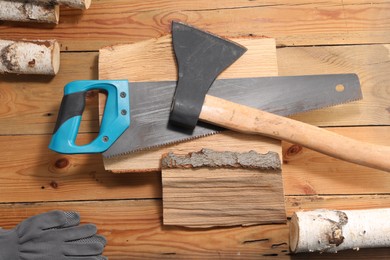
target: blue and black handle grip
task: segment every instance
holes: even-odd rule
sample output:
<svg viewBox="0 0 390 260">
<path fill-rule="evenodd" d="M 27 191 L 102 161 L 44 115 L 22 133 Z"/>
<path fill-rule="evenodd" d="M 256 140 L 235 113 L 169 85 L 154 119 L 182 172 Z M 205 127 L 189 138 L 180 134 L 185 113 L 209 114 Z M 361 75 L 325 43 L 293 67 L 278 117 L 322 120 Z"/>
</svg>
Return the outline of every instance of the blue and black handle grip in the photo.
<svg viewBox="0 0 390 260">
<path fill-rule="evenodd" d="M 70 154 L 93 153 L 100 153 L 106 151 L 122 134 L 130 126 L 130 109 L 129 84 L 127 80 L 85 80 L 81 81 L 74 81 L 67 84 L 64 89 L 64 93 L 54 131 L 49 147 L 50 149 L 59 153 Z M 85 106 L 85 97 L 87 92 L 93 90 L 104 90 L 107 94 L 107 100 L 105 106 L 103 117 L 101 123 L 99 135 L 91 142 L 85 145 L 76 145 L 76 140 Z"/>
</svg>

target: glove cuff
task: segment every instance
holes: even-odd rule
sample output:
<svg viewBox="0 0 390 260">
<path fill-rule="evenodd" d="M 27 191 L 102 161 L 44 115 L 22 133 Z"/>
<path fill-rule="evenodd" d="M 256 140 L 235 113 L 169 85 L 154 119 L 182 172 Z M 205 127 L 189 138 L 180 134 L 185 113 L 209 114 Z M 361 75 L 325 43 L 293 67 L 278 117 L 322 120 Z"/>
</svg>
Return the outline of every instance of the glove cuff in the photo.
<svg viewBox="0 0 390 260">
<path fill-rule="evenodd" d="M 19 260 L 18 251 L 19 253 L 18 247 L 19 243 L 18 238 L 18 236 L 15 230 L 8 230 L 0 229 L 0 260 L 8 260 L 12 259 Z"/>
</svg>

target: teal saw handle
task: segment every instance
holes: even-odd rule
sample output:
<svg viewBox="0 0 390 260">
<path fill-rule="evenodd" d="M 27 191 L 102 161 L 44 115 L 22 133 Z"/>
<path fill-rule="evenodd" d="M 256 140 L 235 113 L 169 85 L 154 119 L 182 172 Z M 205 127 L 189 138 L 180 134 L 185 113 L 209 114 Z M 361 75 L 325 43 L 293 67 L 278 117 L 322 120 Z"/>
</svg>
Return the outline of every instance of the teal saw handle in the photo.
<svg viewBox="0 0 390 260">
<path fill-rule="evenodd" d="M 49 147 L 50 149 L 59 153 L 70 154 L 95 153 L 101 153 L 108 149 L 130 125 L 130 113 L 129 90 L 129 84 L 127 80 L 87 80 L 83 81 L 73 81 L 66 85 L 64 89 L 64 96 L 62 100 L 60 109 L 52 138 Z M 75 144 L 82 116 L 85 106 L 85 97 L 87 92 L 92 90 L 103 90 L 107 92 L 107 99 L 101 124 L 99 135 L 91 143 L 84 145 L 79 145 Z"/>
</svg>

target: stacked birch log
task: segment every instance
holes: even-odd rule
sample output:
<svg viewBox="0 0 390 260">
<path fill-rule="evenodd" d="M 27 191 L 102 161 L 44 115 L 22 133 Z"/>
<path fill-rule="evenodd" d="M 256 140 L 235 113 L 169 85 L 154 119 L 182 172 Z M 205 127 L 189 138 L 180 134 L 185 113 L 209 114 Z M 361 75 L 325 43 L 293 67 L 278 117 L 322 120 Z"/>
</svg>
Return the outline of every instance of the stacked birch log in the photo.
<svg viewBox="0 0 390 260">
<path fill-rule="evenodd" d="M 60 64 L 60 48 L 58 42 L 55 40 L 16 41 L 4 40 L 0 40 L 0 72 L 3 73 L 28 74 L 56 75 L 59 70 Z"/>
<path fill-rule="evenodd" d="M 60 63 L 60 48 L 57 40 L 23 40 L 13 41 L 0 39 L 0 73 L 32 74 L 55 75 L 59 71 Z M 72 8 L 83 9 L 88 9 L 91 4 L 91 0 L 0 0 L 0 20 L 4 21 L 45 23 L 58 24 L 59 20 L 59 6 L 64 5 Z"/>
<path fill-rule="evenodd" d="M 68 6 L 73 8 L 84 9 L 88 9 L 91 3 L 91 0 L 0 0 L 0 20 L 10 21 L 25 22 L 29 22 L 52 23 L 57 24 L 59 21 L 59 5 L 63 5 Z"/>
</svg>

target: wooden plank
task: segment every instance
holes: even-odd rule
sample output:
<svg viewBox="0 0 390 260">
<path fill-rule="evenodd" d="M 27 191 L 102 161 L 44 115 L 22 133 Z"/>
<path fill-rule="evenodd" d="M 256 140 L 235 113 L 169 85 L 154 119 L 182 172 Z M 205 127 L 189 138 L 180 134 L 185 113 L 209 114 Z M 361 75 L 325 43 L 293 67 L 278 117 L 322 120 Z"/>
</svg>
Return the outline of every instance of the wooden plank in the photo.
<svg viewBox="0 0 390 260">
<path fill-rule="evenodd" d="M 161 177 L 159 173 L 124 175 L 115 175 L 107 173 L 104 169 L 100 155 L 63 155 L 49 151 L 48 146 L 51 135 L 24 135 L 20 136 L 0 136 L 0 146 L 8 148 L 1 150 L 0 163 L 0 202 L 62 201 L 75 200 L 115 199 L 161 197 L 161 190 L 160 183 Z M 90 135 L 81 134 L 81 141 L 86 142 L 91 140 Z"/>
<path fill-rule="evenodd" d="M 59 72 L 55 77 L 49 76 L 25 75 L 0 75 L 0 135 L 8 134 L 12 135 L 19 134 L 45 134 L 52 133 L 56 121 L 61 100 L 63 96 L 63 89 L 66 84 L 72 80 L 93 79 L 97 79 L 97 52 L 89 53 L 61 53 L 61 67 Z M 80 128 L 80 132 L 98 131 L 97 96 L 92 93 L 86 97 L 86 109 L 83 115 L 83 123 Z"/>
<path fill-rule="evenodd" d="M 161 202 L 156 200 L 119 201 L 62 202 L 23 204 L 0 204 L 0 226 L 6 229 L 12 228 L 21 221 L 30 216 L 52 210 L 57 209 L 80 212 L 82 223 L 96 223 L 99 233 L 107 237 L 108 243 L 104 253 L 110 260 L 133 259 L 190 259 L 253 259 L 277 257 L 283 259 L 344 259 L 384 259 L 390 254 L 390 250 L 385 248 L 372 250 L 348 251 L 330 255 L 324 254 L 301 254 L 292 256 L 288 254 L 288 225 L 284 224 L 241 227 L 204 229 L 193 229 L 161 226 L 162 208 Z M 344 208 L 360 208 L 364 205 L 370 208 L 374 205 L 385 205 L 389 207 L 390 196 L 375 196 L 320 197 L 314 197 L 312 205 L 317 202 L 321 202 L 320 206 L 331 208 L 335 205 L 339 207 L 344 202 Z M 287 200 L 288 212 L 292 212 L 300 207 L 304 207 L 305 203 L 299 204 L 294 200 Z M 295 198 L 302 202 L 301 195 Z"/>
<path fill-rule="evenodd" d="M 175 63 L 175 57 L 172 50 L 171 37 L 168 36 L 139 43 L 108 47 L 101 50 L 99 54 L 99 79 L 120 79 L 124 78 L 134 82 L 143 81 L 177 80 L 177 69 Z M 118 173 L 125 172 L 133 172 L 140 171 L 144 172 L 160 170 L 160 163 L 161 155 L 165 153 L 179 151 L 180 153 L 197 151 L 203 148 L 211 148 L 220 151 L 224 151 L 228 146 L 230 151 L 247 151 L 247 146 L 251 149 L 262 153 L 270 151 L 281 152 L 278 146 L 279 142 L 268 138 L 260 137 L 249 137 L 243 134 L 239 134 L 230 132 L 225 133 L 191 141 L 179 143 L 149 150 L 111 158 L 104 158 L 105 169 Z M 277 75 L 276 51 L 274 39 L 261 38 L 257 39 L 237 38 L 236 41 L 245 46 L 248 50 L 237 62 L 223 72 L 219 78 L 235 78 L 241 76 L 249 77 L 252 76 L 268 76 Z M 102 98 L 100 104 L 100 115 L 102 113 L 105 102 Z"/>
<path fill-rule="evenodd" d="M 289 186 L 285 187 L 287 194 L 351 194 L 390 193 L 390 174 L 385 172 L 364 167 L 341 161 L 321 154 L 299 146 L 286 143 L 283 143 L 283 157 L 284 161 L 283 170 L 284 183 Z M 343 128 L 331 128 L 330 130 L 348 137 L 372 143 L 390 146 L 390 127 L 365 127 Z"/>
<path fill-rule="evenodd" d="M 172 153 L 164 155 L 162 159 L 163 211 L 163 225 L 171 225 L 198 228 L 204 228 L 241 225 L 246 226 L 259 224 L 282 223 L 286 222 L 281 164 L 278 154 L 260 154 L 252 152 L 243 153 L 223 152 L 223 153 L 210 150 L 201 150 L 182 157 Z"/>
<path fill-rule="evenodd" d="M 390 69 L 390 45 L 380 45 L 369 46 L 348 46 L 314 47 L 308 48 L 304 47 L 290 48 L 282 48 L 277 50 L 278 60 L 279 75 L 292 75 L 311 74 L 334 73 L 356 73 L 359 77 L 361 82 L 363 94 L 363 100 L 326 109 L 301 114 L 293 117 L 298 120 L 308 122 L 312 124 L 326 126 L 359 125 L 390 125 L 390 106 L 389 102 L 390 98 L 390 76 L 388 72 Z"/>
<path fill-rule="evenodd" d="M 382 208 L 390 208 L 389 194 L 384 194 L 382 195 L 337 195 L 323 196 L 319 195 L 309 196 L 298 196 L 290 195 L 285 197 L 287 216 L 291 217 L 294 212 L 302 210 L 309 211 L 309 210 L 322 209 L 354 210 Z"/>
<path fill-rule="evenodd" d="M 60 23 L 56 26 L 44 25 L 32 25 L 16 26 L 11 22 L 1 23 L 0 38 L 11 38 L 16 39 L 29 38 L 34 39 L 41 38 L 45 39 L 56 38 L 62 43 L 62 50 L 97 50 L 104 46 L 120 43 L 132 43 L 143 40 L 160 37 L 169 33 L 171 20 L 181 20 L 225 36 L 231 37 L 253 35 L 260 36 L 264 35 L 277 39 L 277 44 L 287 46 L 337 44 L 389 43 L 390 37 L 388 33 L 389 29 L 390 3 L 382 0 L 370 1 L 356 0 L 309 2 L 302 0 L 292 2 L 287 0 L 249 1 L 242 0 L 190 1 L 157 0 L 141 3 L 137 1 L 117 0 L 100 0 L 93 3 L 90 9 L 83 11 L 61 7 Z M 46 33 L 50 28 L 50 34 Z"/>
<path fill-rule="evenodd" d="M 27 135 L 23 136 L 0 136 L 0 147 L 8 147 L 0 152 L 0 184 L 1 202 L 21 202 L 54 201 L 110 199 L 146 198 L 161 198 L 161 176 L 158 172 L 123 174 L 111 174 L 104 170 L 103 163 L 100 155 L 63 155 L 48 151 L 47 149 L 51 135 Z M 390 193 L 390 174 L 347 163 L 304 149 L 289 149 L 290 144 L 284 144 L 284 155 L 283 176 L 285 195 L 330 194 L 383 194 Z M 385 145 L 390 145 L 389 141 L 390 127 L 356 127 L 352 128 L 330 128 L 341 134 L 369 142 L 380 142 Z M 89 142 L 93 136 L 81 134 L 81 141 Z M 235 149 L 228 142 L 224 148 Z M 247 151 L 248 147 L 241 147 L 236 150 Z M 192 151 L 182 150 L 179 152 L 185 154 Z M 144 161 L 137 160 L 140 164 Z M 235 144 L 240 139 L 236 139 Z M 274 147 L 279 147 L 276 143 Z M 208 140 L 203 138 L 199 140 Z"/>
<path fill-rule="evenodd" d="M 125 78 L 132 82 L 173 80 L 177 80 L 177 72 L 176 59 L 172 47 L 172 37 L 169 35 L 163 37 L 140 42 L 133 44 L 115 45 L 104 48 L 99 51 L 99 79 L 118 79 Z M 275 43 L 275 39 L 265 38 L 236 38 L 232 40 L 246 47 L 247 51 L 241 57 L 218 76 L 219 79 L 229 78 L 246 77 L 274 76 L 278 75 Z"/>
</svg>

